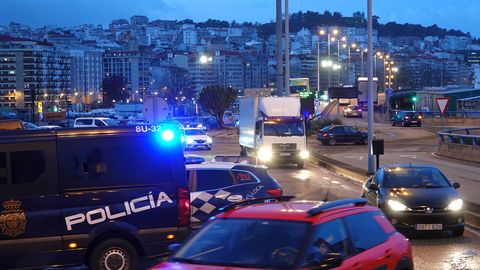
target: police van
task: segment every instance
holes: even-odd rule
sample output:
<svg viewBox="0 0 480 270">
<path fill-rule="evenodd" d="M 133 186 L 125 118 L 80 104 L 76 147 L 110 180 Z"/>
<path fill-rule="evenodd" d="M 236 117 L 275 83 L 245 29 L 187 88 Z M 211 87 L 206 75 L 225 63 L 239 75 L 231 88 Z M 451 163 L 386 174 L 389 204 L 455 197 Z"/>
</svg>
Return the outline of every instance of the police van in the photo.
<svg viewBox="0 0 480 270">
<path fill-rule="evenodd" d="M 84 264 L 93 269 L 138 269 L 139 258 L 166 254 L 168 245 L 185 238 L 189 231 L 190 207 L 188 187 L 181 140 L 176 126 L 165 123 L 157 126 L 141 126 L 32 131 L 7 131 L 0 133 L 0 269 L 23 268 L 36 268 Z"/>
</svg>

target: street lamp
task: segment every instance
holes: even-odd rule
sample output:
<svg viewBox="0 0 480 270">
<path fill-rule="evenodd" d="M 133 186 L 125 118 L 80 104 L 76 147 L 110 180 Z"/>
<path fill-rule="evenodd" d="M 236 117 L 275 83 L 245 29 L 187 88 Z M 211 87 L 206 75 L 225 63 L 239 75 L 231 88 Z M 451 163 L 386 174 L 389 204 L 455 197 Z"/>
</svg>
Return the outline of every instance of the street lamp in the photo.
<svg viewBox="0 0 480 270">
<path fill-rule="evenodd" d="M 323 28 L 319 32 L 320 35 L 322 36 L 326 34 L 327 36 L 327 43 L 328 57 L 328 61 L 332 62 L 331 61 L 330 46 L 330 42 L 334 42 L 336 40 L 335 36 L 339 33 L 338 29 L 333 29 L 332 32 L 333 36 L 331 36 L 330 31 L 329 33 L 328 28 L 326 32 Z M 331 85 L 331 73 L 329 69 L 328 80 L 328 87 L 332 86 Z M 317 70 L 318 82 L 319 80 L 319 74 L 320 66 L 317 62 L 317 66 L 318 72 Z M 318 47 L 318 53 L 317 51 L 318 60 L 316 60 L 319 61 L 319 44 Z"/>
</svg>

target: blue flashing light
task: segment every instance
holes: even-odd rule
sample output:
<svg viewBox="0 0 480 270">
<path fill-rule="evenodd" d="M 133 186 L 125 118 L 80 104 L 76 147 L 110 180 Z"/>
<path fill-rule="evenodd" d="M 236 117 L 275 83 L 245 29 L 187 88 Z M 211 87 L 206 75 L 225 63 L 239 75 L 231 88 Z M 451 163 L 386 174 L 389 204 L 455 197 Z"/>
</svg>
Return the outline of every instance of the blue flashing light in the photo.
<svg viewBox="0 0 480 270">
<path fill-rule="evenodd" d="M 161 139 L 166 142 L 169 142 L 173 140 L 175 136 L 174 132 L 172 131 L 173 130 L 167 129 L 161 132 Z"/>
</svg>

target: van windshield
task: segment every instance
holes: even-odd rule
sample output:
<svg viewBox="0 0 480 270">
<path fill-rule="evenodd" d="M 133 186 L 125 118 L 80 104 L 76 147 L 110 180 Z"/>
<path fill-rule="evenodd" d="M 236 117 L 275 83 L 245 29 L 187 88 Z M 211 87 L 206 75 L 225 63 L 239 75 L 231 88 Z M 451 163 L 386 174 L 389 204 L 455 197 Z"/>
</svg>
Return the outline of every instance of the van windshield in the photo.
<svg viewBox="0 0 480 270">
<path fill-rule="evenodd" d="M 304 126 L 303 121 L 299 120 L 289 121 L 281 120 L 279 121 L 268 121 L 264 122 L 264 136 L 304 136 Z"/>
</svg>

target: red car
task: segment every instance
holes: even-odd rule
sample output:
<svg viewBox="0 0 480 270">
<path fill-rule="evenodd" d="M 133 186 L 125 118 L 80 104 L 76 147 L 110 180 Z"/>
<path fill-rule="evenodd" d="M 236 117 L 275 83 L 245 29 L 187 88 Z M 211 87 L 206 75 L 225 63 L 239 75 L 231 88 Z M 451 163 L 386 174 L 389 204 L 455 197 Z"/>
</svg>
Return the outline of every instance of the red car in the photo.
<svg viewBox="0 0 480 270">
<path fill-rule="evenodd" d="M 379 269 L 408 270 L 413 269 L 412 252 L 409 241 L 393 227 L 378 208 L 366 205 L 367 200 L 358 198 L 327 202 L 298 201 L 294 202 L 278 200 L 278 201 L 246 206 L 220 213 L 181 246 L 177 244 L 177 248 L 168 261 L 153 267 L 152 269 L 308 269 Z M 244 205 L 247 201 L 236 205 Z"/>
</svg>

